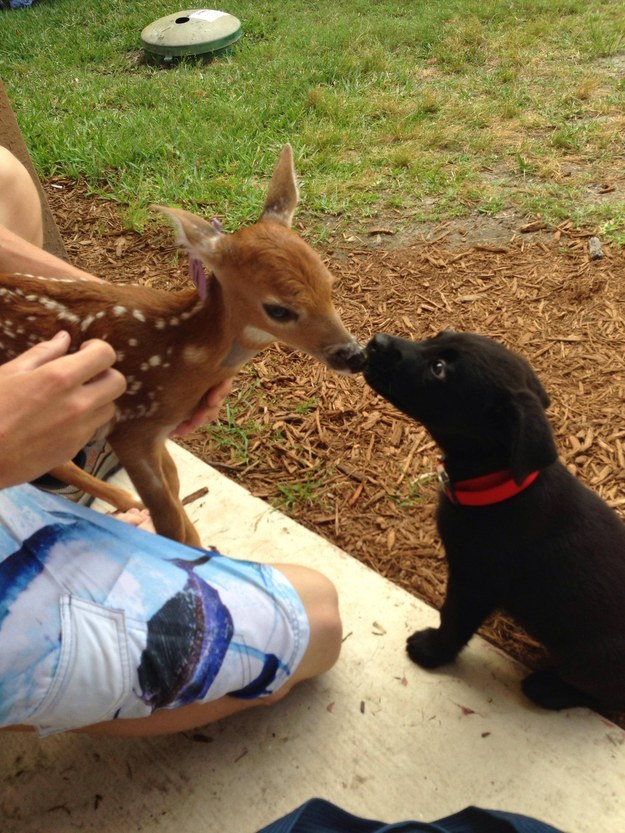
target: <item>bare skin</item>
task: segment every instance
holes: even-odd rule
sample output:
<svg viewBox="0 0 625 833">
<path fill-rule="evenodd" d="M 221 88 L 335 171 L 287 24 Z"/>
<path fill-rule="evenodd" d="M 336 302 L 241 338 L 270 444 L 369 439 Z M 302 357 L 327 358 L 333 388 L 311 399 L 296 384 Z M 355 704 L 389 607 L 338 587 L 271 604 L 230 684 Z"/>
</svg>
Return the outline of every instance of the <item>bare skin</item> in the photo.
<svg viewBox="0 0 625 833">
<path fill-rule="evenodd" d="M 68 333 L 60 332 L 55 339 L 42 343 L 0 367 L 0 439 L 3 445 L 3 458 L 0 462 L 0 488 L 34 479 L 59 464 L 72 458 L 113 415 L 115 400 L 126 390 L 123 378 L 113 367 L 115 356 L 111 346 L 95 339 L 76 354 L 67 355 L 70 345 Z M 99 281 L 100 279 L 57 258 L 40 248 L 43 237 L 42 211 L 37 190 L 24 166 L 6 149 L 0 146 L 0 270 Z M 227 380 L 208 392 L 193 415 L 172 431 L 172 436 L 181 435 L 217 418 L 221 406 L 231 389 L 231 381 Z"/>
<path fill-rule="evenodd" d="M 53 340 L 41 343 L 16 358 L 0 366 L 0 440 L 3 450 L 0 460 L 0 488 L 35 479 L 53 467 L 71 459 L 87 443 L 100 427 L 113 418 L 115 411 L 114 400 L 126 390 L 126 379 L 112 367 L 115 361 L 115 352 L 109 345 L 98 341 L 89 342 L 76 354 L 65 356 L 71 340 L 66 332 L 60 332 Z"/>
<path fill-rule="evenodd" d="M 310 622 L 310 641 L 302 661 L 289 681 L 278 691 L 269 697 L 252 700 L 244 700 L 227 696 L 202 704 L 194 704 L 170 710 L 162 709 L 145 718 L 108 721 L 77 730 L 82 733 L 111 736 L 149 736 L 178 733 L 208 724 L 253 707 L 271 705 L 283 699 L 298 682 L 317 676 L 329 670 L 336 662 L 340 652 L 342 637 L 342 627 L 338 607 L 338 597 L 333 584 L 319 572 L 298 565 L 274 564 L 273 566 L 287 577 L 298 593 L 303 603 Z M 32 726 L 18 725 L 0 729 L 0 733 L 4 731 L 34 731 Z"/>
<path fill-rule="evenodd" d="M 125 380 L 113 367 L 115 355 L 111 347 L 103 341 L 93 340 L 76 353 L 68 354 L 69 336 L 61 331 L 53 340 L 41 343 L 0 367 L 0 488 L 34 479 L 59 463 L 71 459 L 112 415 L 115 400 L 125 389 Z M 78 730 L 95 735 L 142 736 L 175 733 L 204 725 L 253 707 L 278 702 L 300 681 L 322 674 L 336 663 L 341 648 L 342 632 L 336 589 L 330 581 L 317 571 L 298 565 L 274 564 L 289 580 L 301 599 L 310 622 L 310 641 L 302 661 L 289 681 L 275 695 L 255 700 L 244 700 L 226 696 L 210 703 L 189 705 L 173 710 L 162 709 L 145 718 L 104 722 Z M 41 249 L 42 234 L 41 211 L 38 193 L 23 166 L 5 148 L 0 148 L 0 270 L 95 280 L 99 279 L 56 258 Z M 195 414 L 171 433 L 183 435 L 198 426 L 215 419 L 231 387 L 231 381 L 227 380 L 208 392 Z M 118 519 L 149 531 L 154 529 L 146 511 L 131 510 L 117 515 Z M 33 726 L 22 725 L 4 728 L 0 731 L 33 731 Z"/>
</svg>

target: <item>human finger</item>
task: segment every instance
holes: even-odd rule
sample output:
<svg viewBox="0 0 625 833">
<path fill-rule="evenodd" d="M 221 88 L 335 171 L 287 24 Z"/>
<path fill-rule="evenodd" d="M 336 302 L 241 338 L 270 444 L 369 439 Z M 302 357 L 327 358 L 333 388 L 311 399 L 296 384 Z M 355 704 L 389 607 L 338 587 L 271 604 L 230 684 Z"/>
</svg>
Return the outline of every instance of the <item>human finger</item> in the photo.
<svg viewBox="0 0 625 833">
<path fill-rule="evenodd" d="M 94 406 L 104 405 L 117 399 L 126 391 L 127 383 L 125 376 L 120 372 L 113 368 L 108 368 L 87 380 L 83 385 L 83 389 L 92 401 Z"/>
<path fill-rule="evenodd" d="M 199 427 L 218 418 L 220 409 L 230 392 L 232 387 L 233 376 L 232 376 L 212 387 L 202 398 L 198 406 L 192 415 L 177 426 L 169 433 L 169 437 L 184 436 L 194 429 Z"/>
<path fill-rule="evenodd" d="M 201 405 L 202 408 L 207 409 L 215 408 L 219 409 L 231 391 L 233 378 L 229 377 L 208 390 L 203 399 Z"/>
<path fill-rule="evenodd" d="M 82 344 L 78 351 L 63 358 L 65 374 L 69 385 L 83 384 L 110 369 L 116 360 L 116 353 L 110 344 L 101 340 L 91 340 Z"/>
<path fill-rule="evenodd" d="M 66 354 L 70 346 L 71 340 L 70 334 L 66 331 L 59 331 L 53 338 L 39 343 L 25 351 L 10 362 L 14 370 L 19 371 L 27 371 L 36 369 L 56 359 L 60 358 Z"/>
</svg>

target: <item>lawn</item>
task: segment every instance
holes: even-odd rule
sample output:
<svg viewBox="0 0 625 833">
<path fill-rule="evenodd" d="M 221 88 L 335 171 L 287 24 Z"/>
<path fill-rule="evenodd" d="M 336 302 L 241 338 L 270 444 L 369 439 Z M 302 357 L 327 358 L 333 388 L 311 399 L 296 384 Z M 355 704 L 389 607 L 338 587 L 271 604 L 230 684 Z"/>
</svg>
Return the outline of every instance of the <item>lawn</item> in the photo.
<svg viewBox="0 0 625 833">
<path fill-rule="evenodd" d="M 625 151 L 625 4 L 617 0 L 442 0 L 436 3 L 377 0 L 309 1 L 232 0 L 225 8 L 241 20 L 245 35 L 230 52 L 211 61 L 186 60 L 168 68 L 145 61 L 139 45 L 141 28 L 176 9 L 166 0 L 40 0 L 31 9 L 0 13 L 0 73 L 41 177 L 58 175 L 85 180 L 92 191 L 120 202 L 129 227 L 142 228 L 151 202 L 178 204 L 218 213 L 228 228 L 253 218 L 257 212 L 259 182 L 269 174 L 279 147 L 287 140 L 294 145 L 309 233 L 319 241 L 364 223 L 393 221 L 394 226 L 475 214 L 494 215 L 504 211 L 553 223 L 568 217 L 576 226 L 596 229 L 605 236 L 625 243 Z"/>
</svg>

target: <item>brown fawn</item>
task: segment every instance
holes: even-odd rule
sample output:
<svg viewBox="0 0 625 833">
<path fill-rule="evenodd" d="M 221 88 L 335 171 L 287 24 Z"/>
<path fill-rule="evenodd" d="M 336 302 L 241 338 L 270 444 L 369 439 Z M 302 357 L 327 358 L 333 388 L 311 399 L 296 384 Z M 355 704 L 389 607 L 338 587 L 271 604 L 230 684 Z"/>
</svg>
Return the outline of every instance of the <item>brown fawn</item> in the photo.
<svg viewBox="0 0 625 833">
<path fill-rule="evenodd" d="M 4 331 L 0 338 L 0 362 L 8 360 L 63 328 L 71 334 L 73 351 L 84 341 L 95 338 L 109 342 L 117 352 L 116 368 L 126 376 L 127 390 L 117 401 L 117 415 L 104 432 L 151 516 L 157 533 L 195 546 L 201 543 L 179 500 L 179 481 L 175 465 L 164 444 L 170 432 L 193 413 L 209 388 L 232 376 L 259 351 L 275 340 L 297 348 L 342 373 L 357 373 L 364 364 L 364 351 L 343 325 L 331 299 L 332 278 L 319 256 L 290 228 L 299 196 L 290 145 L 286 145 L 279 156 L 259 222 L 230 234 L 220 232 L 218 225 L 179 209 L 159 208 L 173 220 L 178 232 L 177 242 L 203 263 L 209 277 L 201 298 L 195 288 L 172 292 L 135 285 L 124 285 L 0 273 L 0 306 Z M 92 478 L 70 462 L 50 473 L 122 508 L 141 505 L 128 493 Z"/>
</svg>

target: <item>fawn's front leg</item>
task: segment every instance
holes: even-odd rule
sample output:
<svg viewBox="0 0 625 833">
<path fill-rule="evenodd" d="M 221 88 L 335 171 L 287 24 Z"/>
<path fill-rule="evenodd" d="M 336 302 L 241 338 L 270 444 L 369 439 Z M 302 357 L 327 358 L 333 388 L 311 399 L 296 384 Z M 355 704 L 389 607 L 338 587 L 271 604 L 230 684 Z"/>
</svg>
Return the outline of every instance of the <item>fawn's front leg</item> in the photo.
<svg viewBox="0 0 625 833">
<path fill-rule="evenodd" d="M 197 547 L 202 545 L 198 534 L 185 512 L 178 494 L 179 484 L 176 468 L 162 441 L 138 441 L 134 439 L 120 438 L 112 434 L 109 441 L 146 507 L 149 511 L 157 533 L 182 543 Z"/>
</svg>

